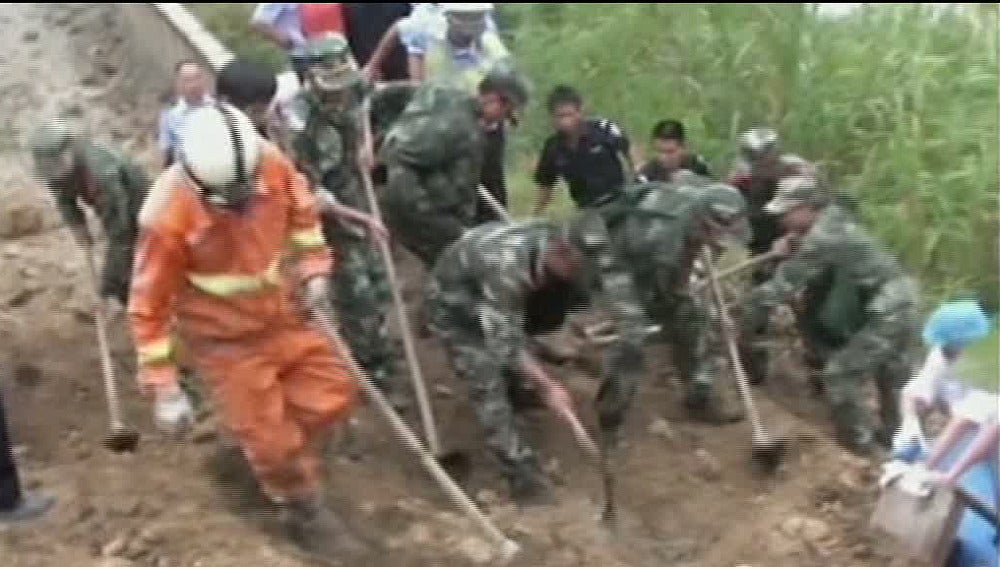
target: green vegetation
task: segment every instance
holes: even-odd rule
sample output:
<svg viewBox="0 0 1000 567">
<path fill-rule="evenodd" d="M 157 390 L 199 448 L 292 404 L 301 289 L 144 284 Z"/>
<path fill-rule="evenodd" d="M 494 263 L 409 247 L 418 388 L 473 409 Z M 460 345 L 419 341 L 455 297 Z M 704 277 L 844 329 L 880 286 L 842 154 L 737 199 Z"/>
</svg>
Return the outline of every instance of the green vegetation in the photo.
<svg viewBox="0 0 1000 567">
<path fill-rule="evenodd" d="M 935 12 L 926 4 L 872 4 L 840 20 L 822 19 L 810 4 L 750 4 L 730 5 L 537 3 L 500 5 L 500 21 L 515 53 L 534 82 L 535 96 L 512 152 L 512 208 L 516 215 L 528 212 L 533 195 L 529 171 L 549 123 L 542 104 L 550 87 L 564 81 L 582 90 L 592 111 L 621 121 L 635 143 L 644 144 L 656 119 L 672 117 L 685 121 L 693 145 L 709 159 L 717 172 L 726 172 L 733 158 L 737 133 L 758 124 L 778 128 L 790 150 L 819 162 L 831 180 L 860 199 L 865 220 L 919 277 L 931 302 L 969 290 L 995 298 L 998 290 L 998 148 L 997 9 L 995 4 L 965 4 L 958 12 Z M 204 4 L 192 5 L 209 27 L 241 55 L 256 56 L 269 51 L 255 35 L 246 36 L 251 4 Z M 553 215 L 570 208 L 562 194 Z"/>
<path fill-rule="evenodd" d="M 287 67 L 287 57 L 283 51 L 249 28 L 249 21 L 256 4 L 248 3 L 190 3 L 186 5 L 213 34 L 239 57 L 260 63 L 277 72 Z"/>
</svg>

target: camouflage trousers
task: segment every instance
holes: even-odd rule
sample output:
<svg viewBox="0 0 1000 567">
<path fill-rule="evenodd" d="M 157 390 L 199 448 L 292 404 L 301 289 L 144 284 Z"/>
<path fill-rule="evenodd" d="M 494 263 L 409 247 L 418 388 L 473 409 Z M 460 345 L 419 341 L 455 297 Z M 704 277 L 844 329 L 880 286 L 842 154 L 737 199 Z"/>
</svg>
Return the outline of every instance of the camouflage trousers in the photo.
<svg viewBox="0 0 1000 567">
<path fill-rule="evenodd" d="M 847 448 L 864 452 L 880 438 L 874 421 L 864 409 L 863 382 L 868 375 L 873 374 L 878 391 L 883 442 L 900 425 L 899 394 L 914 368 L 918 330 L 918 319 L 916 295 L 907 279 L 889 284 L 870 304 L 869 310 L 876 314 L 839 349 L 830 352 L 818 345 L 816 351 L 826 358 L 822 373 L 822 380 L 831 409 L 838 438 Z"/>
<path fill-rule="evenodd" d="M 663 327 L 663 336 L 671 346 L 673 363 L 681 379 L 687 386 L 689 396 L 707 396 L 712 389 L 717 371 L 712 349 L 713 338 L 717 338 L 717 334 L 712 333 L 708 311 L 701 297 L 683 293 L 675 293 L 659 300 L 650 313 L 652 319 Z"/>
<path fill-rule="evenodd" d="M 338 261 L 330 281 L 332 294 L 345 338 L 359 364 L 363 366 L 377 385 L 384 388 L 388 385 L 396 370 L 395 362 L 398 355 L 388 331 L 388 313 L 391 306 L 391 293 L 383 259 L 371 241 L 344 234 L 341 230 L 334 239 Z"/>
<path fill-rule="evenodd" d="M 450 182 L 443 175 L 435 174 L 422 175 L 412 168 L 399 164 L 388 166 L 388 181 L 383 194 L 383 207 L 389 230 L 406 248 L 419 257 L 426 267 L 432 268 L 444 249 L 459 239 L 466 230 L 474 225 L 476 204 L 474 196 L 469 202 L 450 202 L 436 195 L 458 193 L 439 186 Z M 452 184 L 461 180 L 450 180 Z"/>
<path fill-rule="evenodd" d="M 518 470 L 538 465 L 538 456 L 534 449 L 525 442 L 523 434 L 516 421 L 512 396 L 520 386 L 522 380 L 508 356 L 494 352 L 487 348 L 481 328 L 476 320 L 472 306 L 464 309 L 451 305 L 445 306 L 430 299 L 428 303 L 432 330 L 443 342 L 454 370 L 461 380 L 466 382 L 477 420 L 484 431 L 487 446 L 497 459 L 502 473 L 509 478 L 515 475 Z"/>
<path fill-rule="evenodd" d="M 116 299 L 124 306 L 128 305 L 128 300 L 131 282 L 135 236 L 131 235 L 125 242 L 109 242 L 100 276 L 100 293 L 102 297 Z"/>
</svg>

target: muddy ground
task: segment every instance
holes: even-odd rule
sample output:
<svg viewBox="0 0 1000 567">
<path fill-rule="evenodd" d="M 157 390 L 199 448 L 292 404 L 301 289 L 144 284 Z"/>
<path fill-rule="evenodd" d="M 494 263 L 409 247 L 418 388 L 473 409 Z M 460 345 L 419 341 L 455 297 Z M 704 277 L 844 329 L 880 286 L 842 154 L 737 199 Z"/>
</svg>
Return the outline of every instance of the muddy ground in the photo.
<svg viewBox="0 0 1000 567">
<path fill-rule="evenodd" d="M 40 117 L 61 109 L 98 137 L 140 158 L 152 174 L 157 172 L 155 144 L 156 101 L 129 101 L 115 91 L 121 56 L 120 32 L 113 9 L 99 5 L 0 4 L 0 130 L 0 257 L 0 377 L 26 485 L 55 495 L 59 501 L 50 516 L 29 526 L 0 527 L 0 564 L 9 567 L 115 565 L 207 567 L 308 565 L 275 536 L 273 513 L 214 465 L 215 444 L 210 416 L 187 443 L 166 442 L 153 431 L 148 405 L 135 389 L 133 359 L 122 319 L 115 324 L 114 343 L 128 418 L 144 435 L 138 454 L 112 455 L 100 447 L 106 425 L 88 282 L 79 254 L 32 174 L 23 143 Z M 501 528 L 525 546 L 517 565 L 562 566 L 851 566 L 892 564 L 891 551 L 865 531 L 874 500 L 875 468 L 833 447 L 823 406 L 811 397 L 794 360 L 779 361 L 779 372 L 759 402 L 767 423 L 788 435 L 794 444 L 787 462 L 774 478 L 757 476 L 749 465 L 749 425 L 709 427 L 686 421 L 663 348 L 651 347 L 650 370 L 628 424 L 628 458 L 617 474 L 622 530 L 614 537 L 596 523 L 601 501 L 600 476 L 572 446 L 571 436 L 555 418 L 541 411 L 523 415 L 531 435 L 558 484 L 558 506 L 520 514 L 509 502 L 503 483 L 485 453 L 463 393 L 434 341 L 422 339 L 419 349 L 446 445 L 470 452 L 475 468 L 466 486 Z M 357 461 L 335 452 L 328 461 L 329 497 L 381 551 L 365 565 L 489 565 L 489 548 L 470 522 L 460 516 L 411 456 L 397 446 L 384 422 L 369 408 L 361 408 L 362 456 Z M 552 369 L 571 386 L 588 427 L 593 428 L 592 400 L 596 384 L 584 368 L 571 364 Z M 415 263 L 404 256 L 401 268 L 411 300 L 422 278 Z"/>
</svg>

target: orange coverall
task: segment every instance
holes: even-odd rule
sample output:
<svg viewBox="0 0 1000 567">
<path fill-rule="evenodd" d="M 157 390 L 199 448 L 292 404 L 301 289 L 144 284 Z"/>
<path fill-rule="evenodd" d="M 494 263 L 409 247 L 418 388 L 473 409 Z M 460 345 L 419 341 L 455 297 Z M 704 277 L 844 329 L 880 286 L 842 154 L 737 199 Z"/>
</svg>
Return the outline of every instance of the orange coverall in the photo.
<svg viewBox="0 0 1000 567">
<path fill-rule="evenodd" d="M 307 324 L 297 309 L 291 292 L 299 281 L 329 273 L 334 262 L 323 238 L 317 208 L 303 177 L 273 144 L 262 142 L 262 156 L 253 205 L 242 215 L 205 205 L 178 164 L 163 172 L 151 191 L 140 219 L 140 234 L 129 308 L 132 331 L 139 355 L 139 382 L 147 392 L 178 387 L 172 333 L 177 332 L 186 354 L 206 378 L 226 425 L 239 441 L 265 493 L 278 501 L 314 493 L 319 487 L 319 460 L 313 447 L 315 436 L 351 411 L 358 391 L 341 353 L 334 353 L 324 336 Z M 282 273 L 288 251 L 296 252 L 294 281 Z"/>
</svg>

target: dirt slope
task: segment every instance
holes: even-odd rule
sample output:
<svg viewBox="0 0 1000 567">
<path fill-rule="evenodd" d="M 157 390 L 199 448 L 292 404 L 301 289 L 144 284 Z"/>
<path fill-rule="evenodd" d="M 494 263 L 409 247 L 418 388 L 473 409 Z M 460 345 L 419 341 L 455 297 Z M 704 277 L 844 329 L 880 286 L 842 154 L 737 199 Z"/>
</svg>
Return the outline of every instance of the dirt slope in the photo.
<svg viewBox="0 0 1000 567">
<path fill-rule="evenodd" d="M 132 380 L 133 363 L 124 329 L 119 321 L 115 340 L 129 419 L 144 433 L 139 454 L 114 456 L 99 446 L 106 426 L 86 279 L 76 251 L 30 171 L 26 153 L 18 147 L 44 113 L 60 108 L 82 121 L 101 140 L 125 147 L 154 171 L 155 101 L 128 101 L 115 94 L 120 33 L 112 9 L 98 5 L 0 4 L 0 45 L 4 66 L 0 79 L 0 238 L 0 376 L 27 484 L 54 494 L 60 499 L 52 515 L 30 527 L 0 528 L 0 563 L 8 567 L 122 565 L 226 567 L 247 565 L 285 567 L 308 565 L 272 536 L 274 518 L 239 492 L 235 479 L 214 473 L 210 420 L 202 425 L 198 443 L 175 444 L 159 439 L 151 427 L 148 405 L 139 398 Z M 766 399 L 761 402 L 768 423 L 790 433 L 795 444 L 787 465 L 776 478 L 756 478 L 748 466 L 748 424 L 711 429 L 684 421 L 664 353 L 653 348 L 649 375 L 629 423 L 629 457 L 618 477 L 623 530 L 614 539 L 595 522 L 601 502 L 600 478 L 571 445 L 571 437 L 555 419 L 541 412 L 525 415 L 531 434 L 559 482 L 559 506 L 520 515 L 508 502 L 503 485 L 484 452 L 461 385 L 455 382 L 437 345 L 428 339 L 420 344 L 426 376 L 449 390 L 433 387 L 441 432 L 448 445 L 470 451 L 476 468 L 467 484 L 502 528 L 526 545 L 518 565 L 577 566 L 819 566 L 890 565 L 890 560 L 863 532 L 873 498 L 871 466 L 845 456 L 829 443 L 826 422 L 799 379 L 787 378 L 769 386 L 814 419 L 806 421 Z M 358 529 L 385 549 L 367 565 L 468 565 L 489 563 L 488 549 L 469 523 L 458 515 L 411 457 L 396 445 L 381 419 L 362 408 L 363 456 L 357 461 L 334 455 L 329 462 L 330 496 Z M 572 385 L 587 424 L 592 424 L 593 379 L 572 366 L 555 370 Z M 404 259 L 408 296 L 414 297 L 421 277 L 412 260 Z"/>
</svg>

